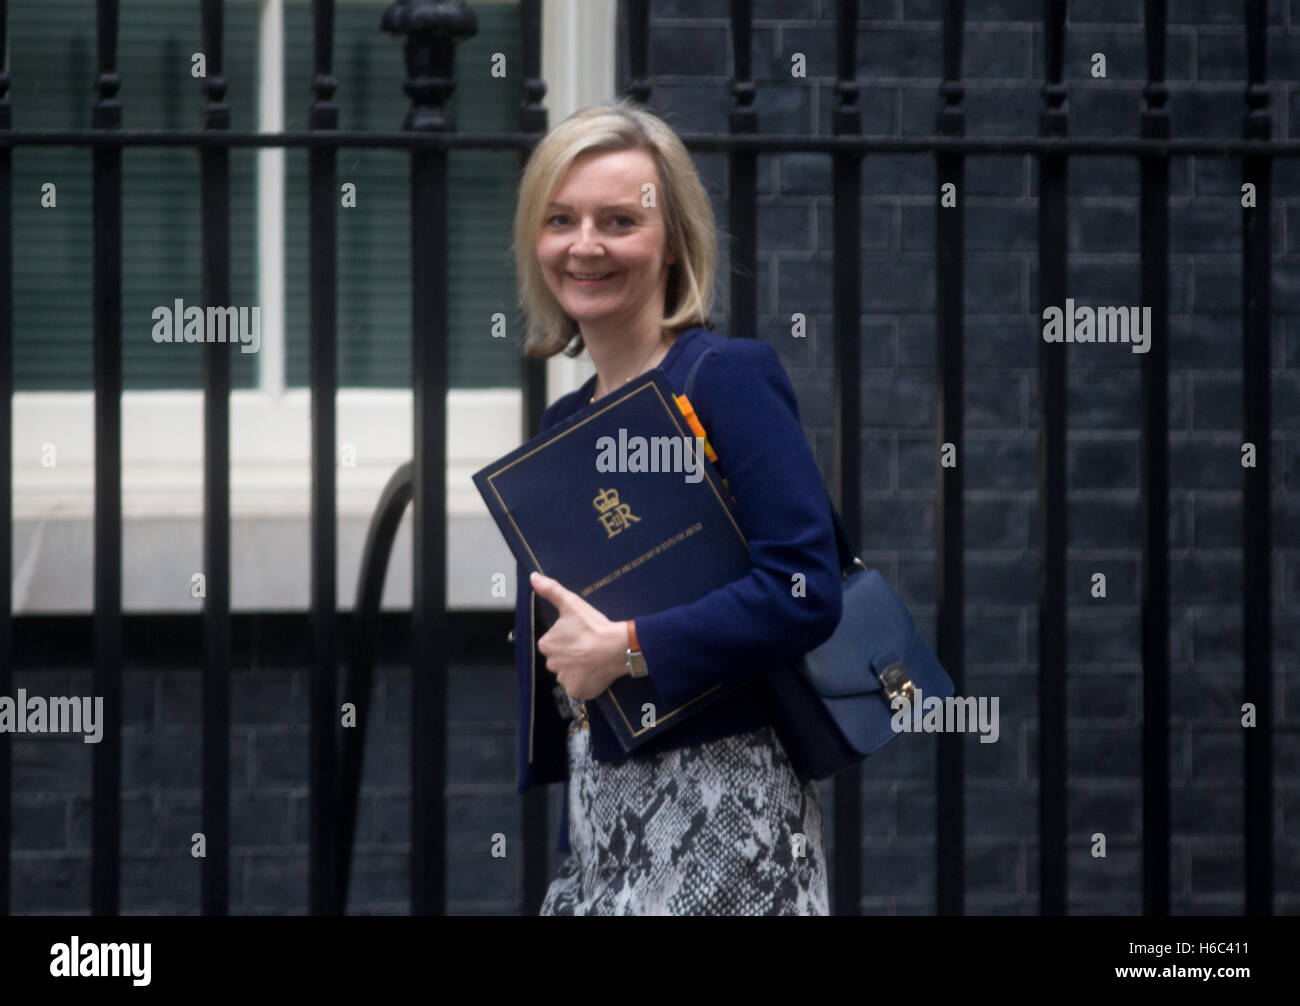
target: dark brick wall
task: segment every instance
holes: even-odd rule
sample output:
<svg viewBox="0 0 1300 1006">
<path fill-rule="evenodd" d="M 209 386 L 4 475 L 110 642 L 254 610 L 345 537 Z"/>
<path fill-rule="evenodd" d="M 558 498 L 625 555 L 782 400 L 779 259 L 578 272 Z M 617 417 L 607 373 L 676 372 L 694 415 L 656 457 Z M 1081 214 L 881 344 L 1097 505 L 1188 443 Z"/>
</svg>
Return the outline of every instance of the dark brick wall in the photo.
<svg viewBox="0 0 1300 1006">
<path fill-rule="evenodd" d="M 1173 911 L 1234 914 L 1243 911 L 1241 670 L 1240 171 L 1238 161 L 1182 157 L 1171 168 L 1171 471 Z M 1036 453 L 1037 449 L 1037 171 L 1029 157 L 978 157 L 966 169 L 966 440 L 958 449 L 966 487 L 966 694 L 1000 697 L 1001 740 L 985 746 L 968 736 L 966 810 L 968 911 L 1029 914 L 1037 911 Z M 1139 577 L 1139 356 L 1124 346 L 1077 345 L 1068 354 L 1069 908 L 1078 913 L 1141 912 L 1141 715 Z M 863 556 L 884 571 L 934 639 L 935 185 L 932 157 L 866 157 L 862 174 Z M 1300 576 L 1300 167 L 1291 159 L 1275 166 L 1273 322 L 1276 905 L 1284 913 L 1300 908 L 1300 664 L 1296 632 Z M 799 394 L 803 418 L 824 473 L 831 473 L 831 165 L 824 155 L 788 154 L 760 159 L 759 336 L 777 347 Z M 933 911 L 935 741 L 908 736 L 867 760 L 863 814 L 864 909 L 875 913 Z M 939 0 L 862 0 L 858 44 L 863 132 L 917 136 L 934 131 L 943 29 Z M 766 132 L 830 134 L 835 68 L 833 1 L 756 3 L 754 61 L 760 128 Z M 1039 0 L 974 0 L 967 4 L 964 65 L 968 135 L 1036 134 L 1044 60 Z M 1130 158 L 1074 158 L 1069 167 L 1068 294 L 1081 304 L 1139 304 L 1137 166 Z M 1146 69 L 1140 3 L 1072 2 L 1065 54 L 1071 135 L 1136 135 Z M 1174 136 L 1241 136 L 1245 43 L 1239 5 L 1173 1 L 1169 7 L 1168 70 Z M 726 0 L 683 0 L 652 5 L 652 106 L 682 130 L 726 130 L 731 65 Z M 1269 58 L 1275 137 L 1300 133 L 1300 4 L 1270 3 Z M 708 180 L 725 227 L 726 160 L 707 156 Z M 794 311 L 811 320 L 807 341 L 789 335 Z M 1090 574 L 1107 574 L 1108 598 L 1090 597 Z M 807 56 L 807 80 L 790 77 L 793 53 Z M 1107 78 L 1090 76 L 1093 52 L 1106 54 Z M 1106 859 L 1089 854 L 1095 832 L 1107 835 Z"/>
<path fill-rule="evenodd" d="M 1171 462 L 1173 909 L 1180 914 L 1243 911 L 1240 553 L 1240 211 L 1235 161 L 1177 159 L 1171 170 Z M 972 914 L 1037 911 L 1036 464 L 1036 170 L 1027 158 L 970 158 L 966 178 L 966 442 L 958 447 L 966 485 L 966 694 L 1000 697 L 1001 741 L 966 746 L 967 906 Z M 1073 346 L 1069 361 L 1069 743 L 1070 911 L 1133 914 L 1141 910 L 1140 631 L 1138 604 L 1138 357 L 1123 346 Z M 885 572 L 934 639 L 934 183 L 930 159 L 879 155 L 863 167 L 863 558 Z M 1300 550 L 1300 165 L 1279 160 L 1274 173 L 1274 382 L 1276 907 L 1300 911 Z M 232 911 L 246 913 L 305 912 L 307 903 L 307 676 L 303 665 L 250 662 L 233 679 Z M 124 765 L 123 910 L 133 912 L 196 912 L 199 870 L 188 840 L 199 827 L 198 673 L 178 667 L 127 673 Z M 825 156 L 783 154 L 760 161 L 760 336 L 776 346 L 798 390 L 805 425 L 826 473 L 830 468 L 830 170 Z M 454 669 L 451 684 L 448 892 L 453 913 L 514 912 L 521 865 L 514 786 L 516 697 L 505 646 L 500 666 Z M 74 740 L 15 740 L 14 912 L 83 912 L 88 908 L 91 746 Z M 862 909 L 879 914 L 933 911 L 935 739 L 901 737 L 865 764 Z M 370 728 L 351 911 L 383 913 L 408 910 L 409 678 L 392 668 L 380 672 Z M 938 100 L 939 0 L 862 0 L 859 51 L 864 131 L 889 135 L 930 133 Z M 829 132 L 833 95 L 833 3 L 813 0 L 760 0 L 754 10 L 760 128 L 772 132 Z M 1070 164 L 1069 292 L 1080 304 L 1138 303 L 1136 167 L 1124 159 L 1077 158 Z M 971 0 L 965 54 L 969 135 L 1035 132 L 1043 45 L 1039 0 Z M 1168 56 L 1174 135 L 1241 135 L 1244 41 L 1237 4 L 1171 0 Z M 1071 4 L 1067 54 L 1072 134 L 1134 135 L 1144 68 L 1139 3 L 1096 0 Z M 652 30 L 653 105 L 681 130 L 725 129 L 730 66 L 726 0 L 655 0 Z M 1300 133 L 1300 0 L 1269 4 L 1274 135 Z M 43 694 L 89 694 L 88 673 L 18 671 L 16 685 Z M 699 157 L 725 227 L 725 160 Z M 796 310 L 810 317 L 809 339 L 792 340 L 787 321 Z M 1109 598 L 1089 597 L 1091 572 L 1107 573 Z M 807 55 L 808 79 L 789 78 L 789 55 Z M 1089 55 L 1107 54 L 1108 79 L 1089 77 Z M 491 835 L 507 834 L 507 858 L 490 856 Z M 1089 855 L 1094 832 L 1107 835 L 1106 859 Z M 558 820 L 559 787 L 551 787 L 552 823 Z M 824 787 L 829 840 L 834 807 Z"/>
<path fill-rule="evenodd" d="M 255 657 L 232 677 L 231 790 L 231 910 L 235 913 L 306 913 L 308 903 L 309 782 L 308 676 L 304 667 L 277 666 Z M 201 861 L 191 855 L 191 835 L 201 830 L 201 709 L 198 670 L 131 670 L 126 673 L 123 737 L 122 906 L 125 913 L 197 913 Z M 454 913 L 514 913 L 521 881 L 520 806 L 515 792 L 516 708 L 513 668 L 505 665 L 453 668 L 450 679 L 451 724 L 448 740 L 448 899 Z M 92 746 L 77 737 L 14 737 L 13 909 L 14 913 L 86 912 L 89 904 Z M 409 673 L 391 668 L 379 670 L 370 715 L 349 910 L 358 913 L 404 913 L 409 910 L 410 750 Z M 18 670 L 15 685 L 33 695 L 90 695 L 90 673 Z M 493 834 L 506 835 L 506 857 L 491 856 Z M 552 819 L 558 821 L 558 787 Z"/>
</svg>

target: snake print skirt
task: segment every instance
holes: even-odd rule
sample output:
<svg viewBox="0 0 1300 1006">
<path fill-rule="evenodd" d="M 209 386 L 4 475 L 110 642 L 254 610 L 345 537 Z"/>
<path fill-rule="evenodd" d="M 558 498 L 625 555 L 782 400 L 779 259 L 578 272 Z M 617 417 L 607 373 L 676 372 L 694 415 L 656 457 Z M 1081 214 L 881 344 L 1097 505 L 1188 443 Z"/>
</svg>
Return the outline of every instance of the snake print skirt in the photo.
<svg viewBox="0 0 1300 1006">
<path fill-rule="evenodd" d="M 783 746 L 770 726 L 754 731 L 611 764 L 592 759 L 589 729 L 574 729 L 568 737 L 570 853 L 547 891 L 540 913 L 547 915 L 829 915 L 821 804 L 815 781 L 800 784 Z"/>
</svg>

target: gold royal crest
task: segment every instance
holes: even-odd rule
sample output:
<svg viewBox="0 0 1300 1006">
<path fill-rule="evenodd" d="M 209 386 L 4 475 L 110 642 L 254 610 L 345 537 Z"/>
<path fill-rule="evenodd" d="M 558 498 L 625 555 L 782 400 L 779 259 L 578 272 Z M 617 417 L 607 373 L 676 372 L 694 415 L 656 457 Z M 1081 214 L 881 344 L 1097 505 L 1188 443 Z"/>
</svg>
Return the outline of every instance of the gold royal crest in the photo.
<svg viewBox="0 0 1300 1006">
<path fill-rule="evenodd" d="M 611 489 L 601 489 L 599 494 L 594 498 L 593 503 L 599 514 L 598 518 L 607 532 L 607 540 L 634 522 L 641 521 L 631 512 L 629 503 L 620 503 L 617 490 Z"/>
</svg>

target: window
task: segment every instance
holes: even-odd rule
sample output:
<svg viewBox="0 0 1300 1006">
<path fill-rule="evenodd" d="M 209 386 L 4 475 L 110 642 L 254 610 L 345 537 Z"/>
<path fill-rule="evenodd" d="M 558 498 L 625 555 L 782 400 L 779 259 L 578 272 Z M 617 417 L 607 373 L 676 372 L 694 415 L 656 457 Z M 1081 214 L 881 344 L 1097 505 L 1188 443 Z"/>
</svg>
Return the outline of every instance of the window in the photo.
<svg viewBox="0 0 1300 1006">
<path fill-rule="evenodd" d="M 15 377 L 18 390 L 88 390 L 93 386 L 92 183 L 89 148 L 24 147 L 15 155 Z M 199 155 L 186 148 L 126 148 L 123 157 L 123 369 L 127 389 L 197 389 L 202 387 L 202 356 L 193 346 L 156 344 L 151 337 L 156 306 L 202 304 Z M 341 150 L 337 177 L 358 187 L 356 209 L 340 209 L 338 220 L 338 332 L 340 386 L 409 388 L 411 323 L 409 157 L 403 150 Z M 490 338 L 490 316 L 503 312 L 510 332 L 518 331 L 509 242 L 520 161 L 515 151 L 455 151 L 449 156 L 449 380 L 453 387 L 517 386 L 520 363 L 514 341 Z M 231 150 L 231 304 L 249 306 L 282 299 L 286 384 L 306 386 L 309 311 L 307 153 L 299 147 L 283 154 L 283 272 L 272 262 L 259 278 L 257 151 Z M 92 0 L 20 1 L 12 5 L 13 97 L 15 128 L 88 127 L 95 93 L 95 8 Z M 204 97 L 203 80 L 192 76 L 193 55 L 203 51 L 199 5 L 147 0 L 122 4 L 119 59 L 124 128 L 196 129 Z M 378 30 L 384 4 L 355 0 L 336 5 L 335 71 L 341 128 L 362 131 L 399 129 L 408 108 L 401 41 Z M 522 56 L 518 10 L 514 3 L 476 4 L 479 33 L 459 46 L 452 109 L 459 128 L 470 131 L 515 129 L 522 95 Z M 225 64 L 233 129 L 258 129 L 258 3 L 235 0 L 225 5 Z M 291 0 L 283 6 L 283 125 L 304 130 L 312 97 L 312 8 L 306 0 Z M 233 386 L 252 387 L 259 378 L 256 356 L 232 352 Z M 490 76 L 494 52 L 506 59 L 506 77 Z M 54 185 L 52 208 L 40 204 L 46 183 Z M 283 298 L 268 288 L 283 275 Z M 263 312 L 263 332 L 279 322 Z"/>
<path fill-rule="evenodd" d="M 337 181 L 356 185 L 356 208 L 338 211 L 338 300 L 339 380 L 341 386 L 410 388 L 410 157 L 402 150 L 350 148 L 339 151 Z M 521 370 L 517 342 L 490 337 L 490 318 L 495 311 L 506 314 L 509 334 L 518 332 L 510 243 L 520 163 L 515 151 L 452 151 L 449 156 L 449 384 L 453 387 L 517 387 Z M 367 131 L 399 130 L 411 104 L 403 89 L 406 73 L 401 41 L 378 30 L 384 4 L 355 0 L 336 4 L 335 78 L 340 129 Z M 523 97 L 522 44 L 516 3 L 475 3 L 478 34 L 456 46 L 456 87 L 450 104 L 457 130 L 465 132 L 514 131 Z M 308 384 L 309 258 L 307 151 L 297 148 L 287 152 L 285 176 L 285 284 L 286 382 L 290 387 Z M 313 69 L 311 4 L 293 1 L 284 6 L 284 67 L 285 129 L 307 129 Z M 494 77 L 490 73 L 494 52 L 505 56 L 506 76 Z"/>
<path fill-rule="evenodd" d="M 14 498 L 15 612 L 87 611 L 91 606 L 93 482 L 93 227 L 91 151 L 87 148 L 19 147 L 14 154 L 16 376 Z M 231 305 L 262 306 L 262 347 L 256 355 L 232 351 L 231 441 L 232 605 L 236 610 L 301 609 L 308 604 L 310 473 L 309 465 L 307 156 L 304 150 L 249 148 L 231 151 Z M 202 355 L 194 345 L 152 342 L 154 307 L 202 303 L 199 155 L 187 148 L 128 148 L 123 152 L 123 599 L 126 610 L 199 610 L 188 583 L 202 564 Z M 449 157 L 448 603 L 453 608 L 509 605 L 512 599 L 488 599 L 480 581 L 484 562 L 509 570 L 512 561 L 468 476 L 518 443 L 520 416 L 518 331 L 510 242 L 520 163 L 518 152 L 453 151 Z M 366 524 L 393 468 L 411 457 L 409 154 L 344 148 L 337 159 L 338 181 L 357 184 L 357 208 L 338 210 L 338 445 L 352 445 L 357 466 L 338 469 L 339 602 L 350 607 Z M 312 8 L 307 0 L 229 0 L 225 5 L 225 69 L 233 129 L 305 129 L 312 96 Z M 15 128 L 87 128 L 91 123 L 96 42 L 94 0 L 14 0 L 9 9 Z M 124 128 L 193 129 L 200 126 L 204 82 L 191 74 L 192 56 L 203 51 L 200 5 L 161 0 L 122 3 L 118 61 Z M 398 130 L 409 107 L 401 42 L 379 30 L 385 0 L 336 2 L 335 59 L 341 129 Z M 458 46 L 452 113 L 464 132 L 517 129 L 523 79 L 518 3 L 477 2 L 478 35 Z M 556 1 L 543 6 L 543 69 L 553 121 L 612 94 L 612 10 Z M 410 553 L 399 538 L 383 599 L 387 608 L 409 605 Z M 568 359 L 549 361 L 553 397 L 582 383 L 591 365 Z M 491 316 L 506 314 L 509 339 L 491 338 Z M 40 207 L 43 183 L 55 184 L 56 208 Z M 492 55 L 505 55 L 507 76 L 491 76 Z M 57 468 L 41 463 L 48 443 L 57 446 Z"/>
<path fill-rule="evenodd" d="M 92 149 L 85 147 L 18 147 L 14 154 L 14 292 L 15 386 L 18 391 L 87 390 L 93 387 L 93 224 Z M 202 305 L 199 165 L 196 151 L 182 148 L 124 148 L 122 160 L 123 378 L 127 389 L 201 388 L 203 358 L 194 345 L 159 345 L 152 340 L 153 309 L 182 299 L 185 305 Z M 96 91 L 96 14 L 94 0 L 18 0 L 10 5 L 11 90 L 15 128 L 89 128 Z M 198 127 L 204 81 L 191 76 L 192 55 L 203 52 L 199 5 L 163 0 L 135 0 L 121 5 L 118 65 L 124 129 L 181 129 Z M 256 305 L 255 151 L 233 150 L 230 167 L 231 227 L 231 304 Z M 235 0 L 226 4 L 226 68 L 234 129 L 256 129 L 256 2 Z M 232 352 L 232 384 L 249 387 L 255 379 L 255 356 Z"/>
</svg>

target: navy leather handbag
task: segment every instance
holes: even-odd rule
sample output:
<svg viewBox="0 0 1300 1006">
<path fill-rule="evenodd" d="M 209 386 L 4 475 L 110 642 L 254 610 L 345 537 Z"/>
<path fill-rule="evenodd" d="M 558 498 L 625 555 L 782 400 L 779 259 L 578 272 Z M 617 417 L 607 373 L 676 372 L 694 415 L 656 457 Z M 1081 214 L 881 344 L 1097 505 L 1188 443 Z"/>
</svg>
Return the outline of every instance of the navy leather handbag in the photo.
<svg viewBox="0 0 1300 1006">
<path fill-rule="evenodd" d="M 920 721 L 920 702 L 931 695 L 942 700 L 954 694 L 954 684 L 922 636 L 909 611 L 881 573 L 862 564 L 828 492 L 827 500 L 833 520 L 842 578 L 843 602 L 841 621 L 826 641 L 805 655 L 793 671 L 788 667 L 772 671 L 766 676 L 774 700 L 772 712 L 778 732 L 801 780 L 825 779 L 867 757 L 894 738 L 895 697 L 906 696 L 910 723 Z M 684 397 L 690 402 L 695 376 L 706 352 L 697 359 L 686 380 Z"/>
<path fill-rule="evenodd" d="M 779 733 L 801 778 L 824 779 L 864 759 L 896 737 L 894 698 L 906 696 L 909 724 L 920 720 L 920 702 L 931 696 L 943 699 L 953 695 L 953 683 L 918 630 L 912 615 L 881 573 L 864 565 L 854 552 L 839 514 L 831 504 L 842 573 L 843 609 L 840 622 L 830 638 L 804 656 L 792 674 L 789 668 L 769 672 L 767 680 L 774 699 L 773 713 Z"/>
</svg>

